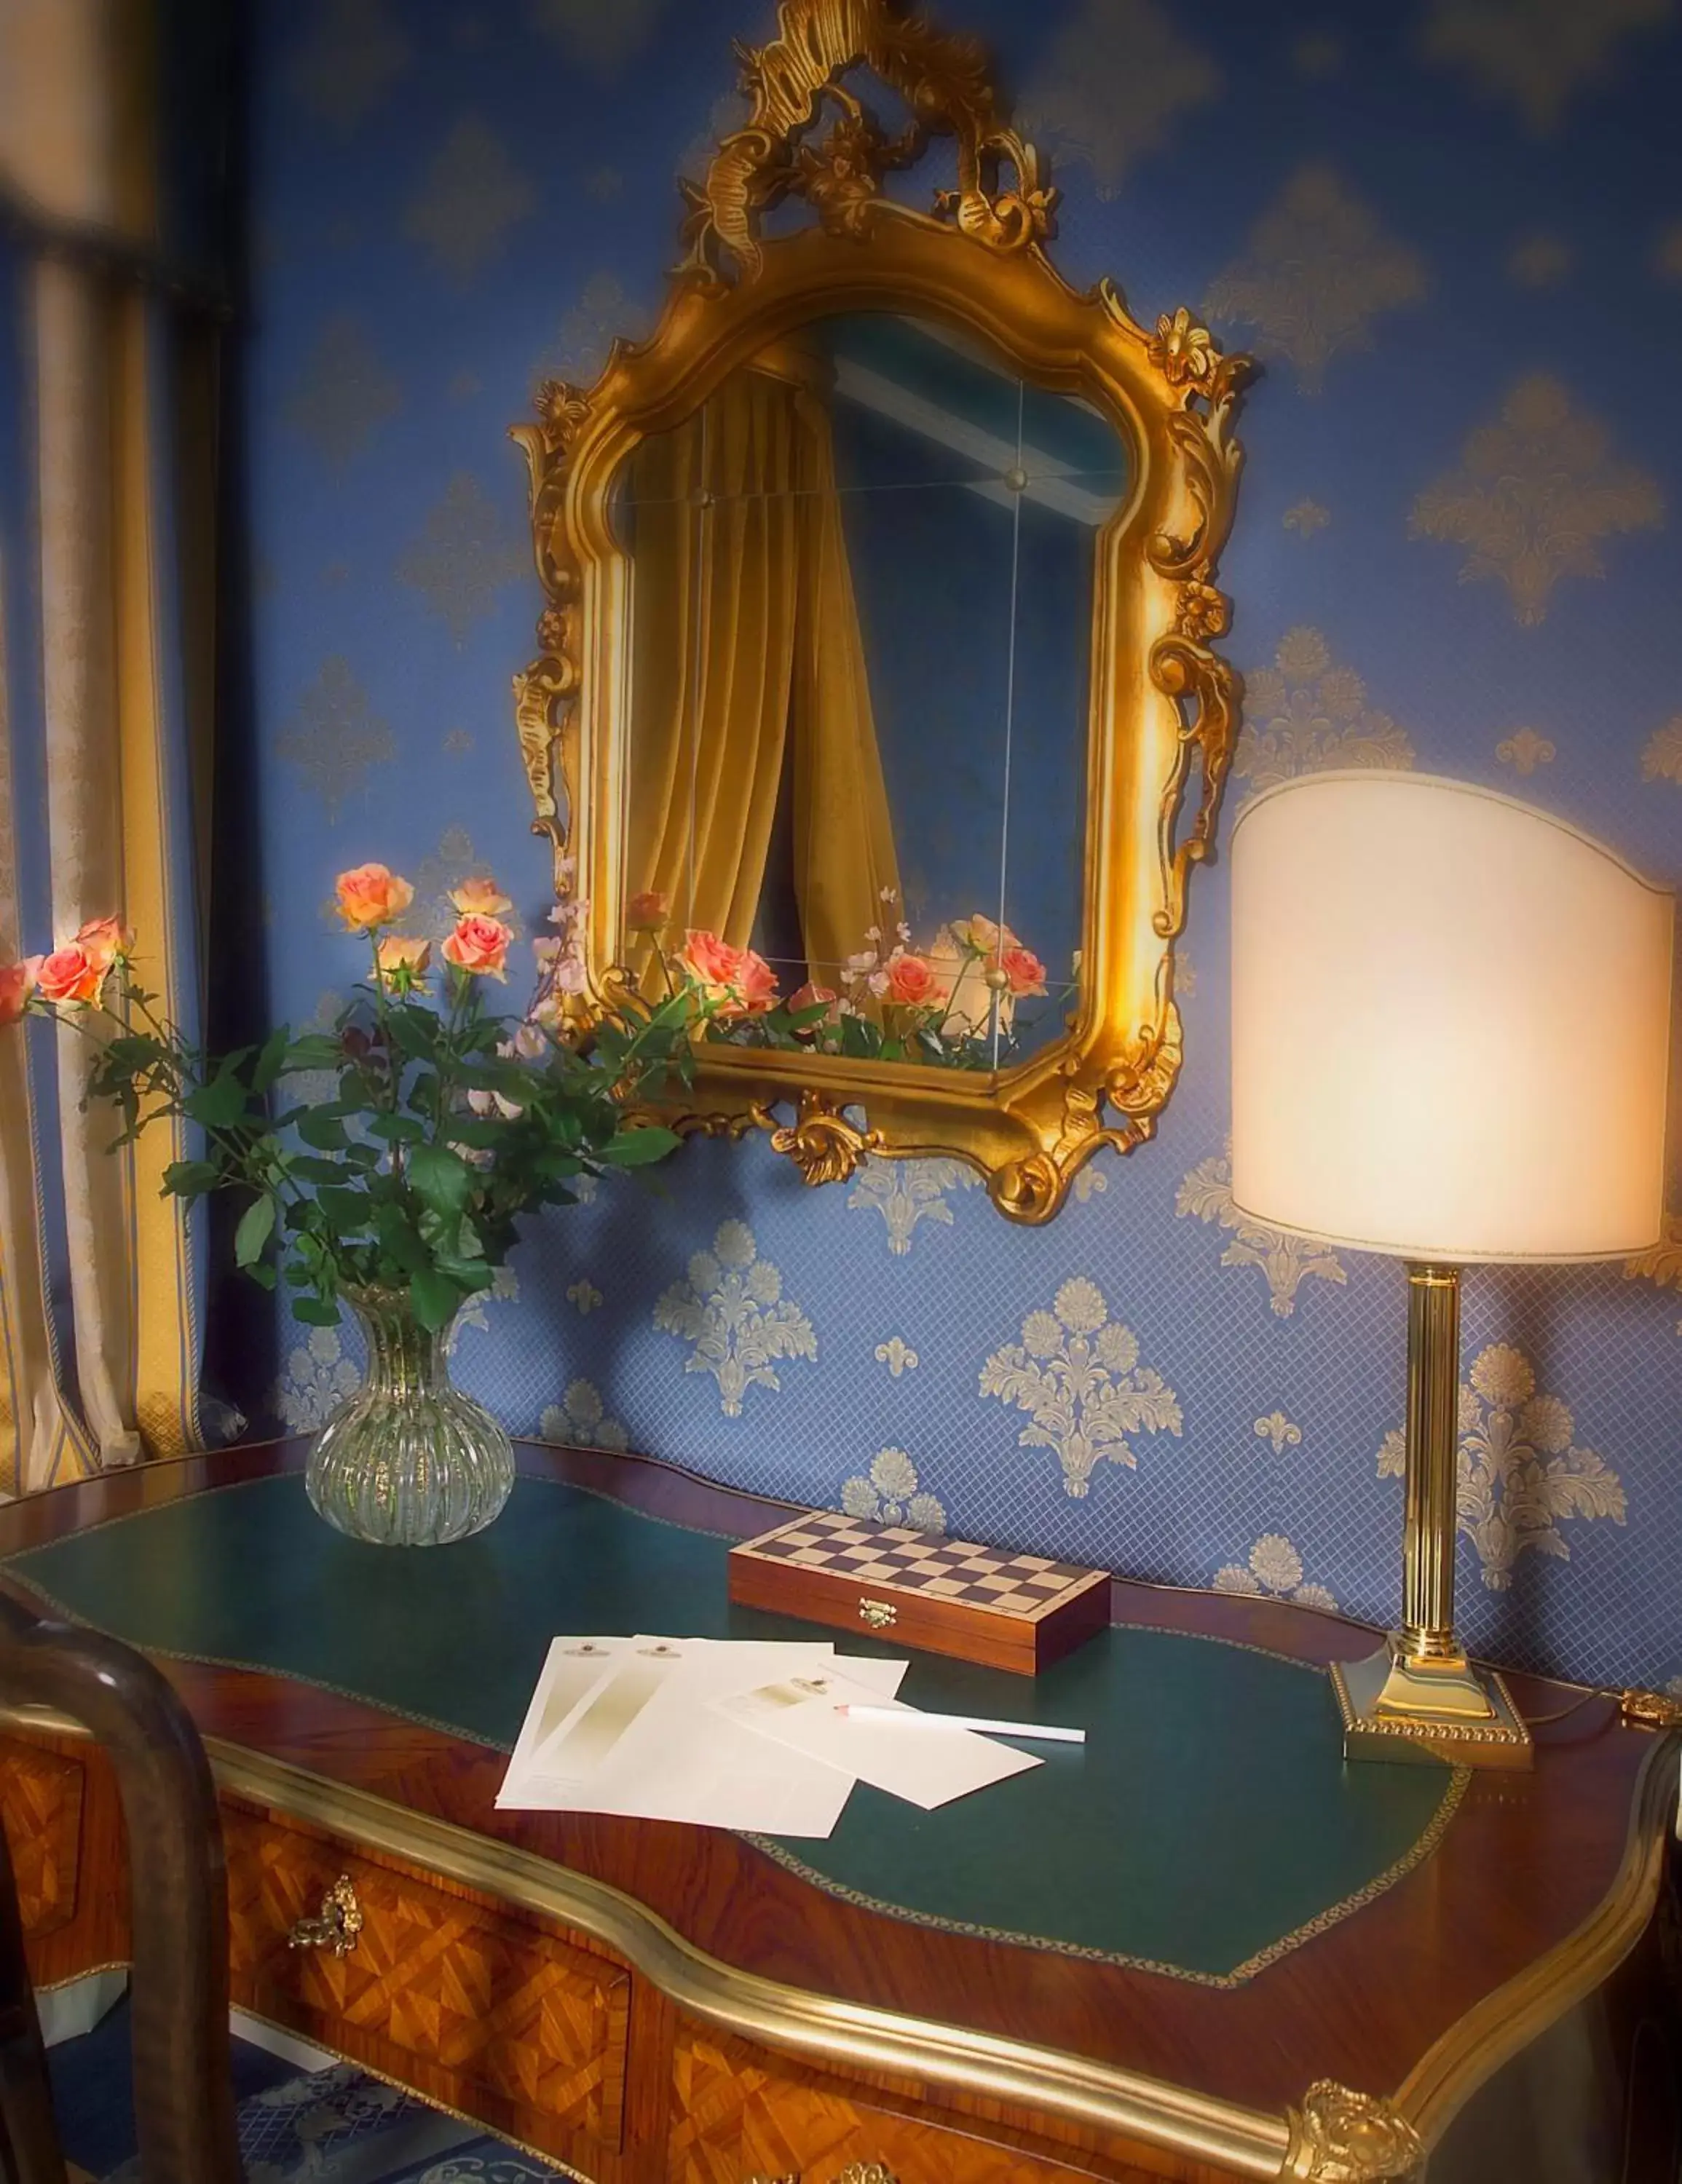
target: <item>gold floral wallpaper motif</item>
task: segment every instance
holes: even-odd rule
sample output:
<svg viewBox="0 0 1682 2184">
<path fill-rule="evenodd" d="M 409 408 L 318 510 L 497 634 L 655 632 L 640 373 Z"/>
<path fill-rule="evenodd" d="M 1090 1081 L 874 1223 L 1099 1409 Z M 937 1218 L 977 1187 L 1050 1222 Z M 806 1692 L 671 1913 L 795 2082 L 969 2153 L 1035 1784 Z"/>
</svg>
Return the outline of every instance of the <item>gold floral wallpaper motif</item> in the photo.
<svg viewBox="0 0 1682 2184">
<path fill-rule="evenodd" d="M 944 1158 L 895 1161 L 866 1158 L 860 1165 L 846 1199 L 849 1209 L 879 1212 L 885 1223 L 889 1252 L 901 1257 L 911 1251 L 916 1228 L 924 1221 L 950 1228 L 955 1217 L 946 1194 L 977 1189 L 982 1179 L 965 1162 Z"/>
<path fill-rule="evenodd" d="M 1300 1552 L 1287 1536 L 1270 1533 L 1256 1539 L 1244 1563 L 1232 1563 L 1217 1570 L 1211 1582 L 1218 1591 L 1256 1596 L 1263 1595 L 1335 1613 L 1339 1604 L 1331 1591 L 1320 1585 L 1304 1582 L 1304 1568 Z"/>
<path fill-rule="evenodd" d="M 1485 1587 L 1502 1592 L 1511 1588 L 1517 1558 L 1527 1550 L 1568 1561 L 1571 1548 L 1557 1526 L 1569 1518 L 1609 1518 L 1622 1525 L 1627 1518 L 1626 1495 L 1619 1477 L 1596 1452 L 1576 1444 L 1573 1412 L 1560 1397 L 1537 1392 L 1534 1368 L 1523 1353 L 1512 1345 L 1495 1344 L 1480 1351 L 1459 1394 L 1458 1527 L 1478 1552 Z M 1378 1476 L 1401 1478 L 1405 1470 L 1405 1435 L 1397 1429 L 1387 1435 L 1378 1455 Z"/>
<path fill-rule="evenodd" d="M 545 1407 L 539 1422 L 539 1438 L 548 1442 L 623 1451 L 629 1446 L 627 1429 L 621 1421 L 607 1413 L 600 1392 L 591 1380 L 580 1377 L 570 1381 L 559 1404 Z"/>
<path fill-rule="evenodd" d="M 946 1530 L 946 1516 L 943 1504 L 935 1496 L 920 1489 L 916 1465 L 904 1450 L 884 1446 L 872 1461 L 867 1475 L 855 1475 L 845 1480 L 840 1490 L 839 1507 L 846 1514 L 866 1520 L 938 1534 Z"/>
<path fill-rule="evenodd" d="M 339 1406 L 359 1390 L 363 1378 L 359 1364 L 345 1354 L 341 1333 L 336 1329 L 315 1328 L 288 1353 L 275 1391 L 276 1410 L 288 1433 L 318 1432 Z"/>
<path fill-rule="evenodd" d="M 1344 1286 L 1348 1277 L 1339 1259 L 1329 1247 L 1250 1219 L 1234 1206 L 1231 1184 L 1230 1153 L 1209 1156 L 1182 1179 L 1176 1195 L 1176 1215 L 1218 1225 L 1232 1232 L 1232 1240 L 1222 1254 L 1220 1264 L 1232 1268 L 1254 1267 L 1262 1272 L 1267 1284 L 1272 1312 L 1281 1318 L 1293 1315 L 1300 1285 L 1305 1279 L 1316 1278 Z"/>
<path fill-rule="evenodd" d="M 461 470 L 452 476 L 443 495 L 428 513 L 421 532 L 413 539 L 395 566 L 397 578 L 421 593 L 430 610 L 443 621 L 458 647 L 464 644 L 475 622 L 494 612 L 498 589 L 527 576 L 531 555 L 510 523 L 508 505 L 493 501 L 476 476 Z"/>
<path fill-rule="evenodd" d="M 1432 0 L 1420 36 L 1425 56 L 1469 76 L 1481 91 L 1512 102 L 1534 135 L 1545 137 L 1556 132 L 1574 92 L 1612 76 L 1618 64 L 1638 65 L 1638 56 L 1619 52 L 1630 32 L 1662 25 L 1671 14 L 1671 0 Z"/>
<path fill-rule="evenodd" d="M 586 1316 L 602 1306 L 604 1294 L 588 1277 L 581 1277 L 565 1287 L 564 1295 L 581 1316 Z"/>
<path fill-rule="evenodd" d="M 1273 665 L 1246 672 L 1245 720 L 1234 755 L 1234 774 L 1258 790 L 1301 773 L 1338 768 L 1411 769 L 1416 755 L 1410 738 L 1387 715 L 1368 705 L 1364 682 L 1354 670 L 1335 664 L 1325 637 L 1316 629 L 1300 626 L 1288 632 L 1276 649 Z"/>
<path fill-rule="evenodd" d="M 1552 762 L 1557 755 L 1555 743 L 1529 727 L 1523 727 L 1498 742 L 1495 748 L 1495 755 L 1500 763 L 1512 766 L 1520 776 L 1528 777 L 1540 766 Z"/>
<path fill-rule="evenodd" d="M 347 136 L 372 111 L 412 62 L 415 55 L 391 0 L 315 0 L 312 27 L 296 55 L 291 79 L 293 92 L 308 111 Z"/>
<path fill-rule="evenodd" d="M 647 47 L 663 14 L 666 0 L 530 0 L 530 12 L 534 25 L 556 40 L 565 53 L 604 77 L 614 75 Z"/>
<path fill-rule="evenodd" d="M 1573 270 L 1576 259 L 1570 247 L 1558 236 L 1540 231 L 1523 237 L 1513 248 L 1506 261 L 1508 277 L 1518 286 L 1538 290 L 1558 286 Z"/>
<path fill-rule="evenodd" d="M 365 787 L 371 768 L 393 760 L 398 749 L 390 725 L 374 713 L 367 694 L 343 655 L 332 655 L 324 660 L 312 683 L 305 689 L 275 746 L 278 756 L 298 772 L 311 791 L 320 799 L 329 825 L 337 823 L 343 802 Z"/>
<path fill-rule="evenodd" d="M 1682 784 L 1682 716 L 1677 716 L 1653 733 L 1643 748 L 1640 759 L 1641 777 L 1647 781 L 1669 780 Z"/>
<path fill-rule="evenodd" d="M 717 1383 L 721 1412 L 727 1417 L 740 1417 L 747 1390 L 755 1385 L 780 1390 L 777 1363 L 787 1360 L 817 1360 L 816 1334 L 803 1310 L 783 1295 L 778 1268 L 759 1257 L 753 1231 L 741 1220 L 727 1219 L 716 1230 L 712 1249 L 693 1255 L 686 1278 L 669 1286 L 654 1307 L 654 1329 L 676 1336 L 691 1346 L 684 1372 L 711 1374 Z"/>
<path fill-rule="evenodd" d="M 457 121 L 429 167 L 420 188 L 408 205 L 404 232 L 429 252 L 454 283 L 464 287 L 504 250 L 510 231 L 534 210 L 537 199 L 532 184 L 515 167 L 502 142 L 480 116 L 469 114 Z"/>
<path fill-rule="evenodd" d="M 1005 1346 L 990 1356 L 980 1373 L 979 1393 L 1028 1414 L 1031 1423 L 1018 1435 L 1018 1446 L 1055 1452 L 1068 1496 L 1083 1499 L 1098 1462 L 1107 1461 L 1136 1470 L 1139 1458 L 1128 1437 L 1143 1433 L 1182 1435 L 1183 1415 L 1177 1396 L 1154 1368 L 1141 1364 L 1139 1341 L 1129 1329 L 1110 1319 L 1107 1302 L 1095 1283 L 1076 1276 L 1059 1288 L 1051 1309 L 1031 1312 L 1022 1323 L 1020 1343 Z"/>
<path fill-rule="evenodd" d="M 919 1353 L 896 1334 L 877 1344 L 873 1351 L 876 1361 L 886 1366 L 891 1377 L 897 1379 L 906 1372 L 916 1369 L 921 1362 Z"/>
<path fill-rule="evenodd" d="M 1420 302 L 1429 286 L 1426 262 L 1417 250 L 1388 233 L 1373 209 L 1331 166 L 1316 163 L 1300 167 L 1252 230 L 1245 255 L 1217 275 L 1205 296 L 1203 308 L 1211 320 L 1255 330 L 1255 343 L 1263 354 L 1282 357 L 1295 367 L 1300 392 L 1318 393 L 1333 356 L 1372 346 L 1373 322 L 1381 314 Z"/>
<path fill-rule="evenodd" d="M 1306 499 L 1294 504 L 1284 512 L 1281 521 L 1283 528 L 1294 532 L 1306 540 L 1328 526 L 1331 521 L 1330 511 L 1321 504 L 1311 499 Z"/>
<path fill-rule="evenodd" d="M 1463 582 L 1495 578 L 1507 586 L 1515 618 L 1522 627 L 1536 627 L 1545 620 L 1552 591 L 1562 576 L 1598 578 L 1606 574 L 1599 544 L 1607 538 L 1658 526 L 1663 517 L 1663 499 L 1655 478 L 1613 456 L 1607 428 L 1596 416 L 1575 407 L 1564 384 L 1546 372 L 1531 372 L 1514 383 L 1494 421 L 1474 429 L 1465 443 L 1459 467 L 1441 476 L 1417 497 L 1409 516 L 1410 535 L 1455 543 L 1468 549 L 1459 572 Z"/>
<path fill-rule="evenodd" d="M 562 316 L 553 348 L 540 362 L 532 377 L 556 376 L 581 386 L 588 386 L 599 376 L 615 337 L 636 338 L 647 328 L 647 310 L 628 298 L 615 275 L 604 269 L 590 276 L 573 304 Z"/>
<path fill-rule="evenodd" d="M 454 1354 L 465 1332 L 471 1329 L 485 1333 L 489 1328 L 488 1308 L 491 1305 L 518 1301 L 521 1291 L 518 1273 L 511 1267 L 504 1266 L 495 1269 L 491 1289 L 469 1298 L 448 1330 L 445 1339 L 446 1351 Z"/>
<path fill-rule="evenodd" d="M 399 382 L 384 368 L 361 321 L 348 313 L 330 319 L 318 337 L 301 378 L 283 405 L 283 417 L 334 470 L 342 470 L 363 451 L 375 432 L 403 406 Z"/>
<path fill-rule="evenodd" d="M 1215 100 L 1222 88 L 1221 75 L 1211 53 L 1180 26 L 1196 19 L 1182 14 L 1178 21 L 1156 0 L 1087 0 L 1051 42 L 1044 70 L 1029 82 L 1022 103 L 1020 125 L 1028 139 L 1044 143 L 1060 165 L 1083 164 L 1092 172 L 1100 199 L 1114 198 L 1132 167 L 1169 142 L 1180 117 Z"/>
<path fill-rule="evenodd" d="M 1287 1418 L 1283 1411 L 1276 1408 L 1272 1413 L 1255 1418 L 1252 1429 L 1257 1438 L 1268 1440 L 1276 1456 L 1282 1455 L 1287 1447 L 1299 1447 L 1302 1440 L 1301 1428 Z"/>
</svg>

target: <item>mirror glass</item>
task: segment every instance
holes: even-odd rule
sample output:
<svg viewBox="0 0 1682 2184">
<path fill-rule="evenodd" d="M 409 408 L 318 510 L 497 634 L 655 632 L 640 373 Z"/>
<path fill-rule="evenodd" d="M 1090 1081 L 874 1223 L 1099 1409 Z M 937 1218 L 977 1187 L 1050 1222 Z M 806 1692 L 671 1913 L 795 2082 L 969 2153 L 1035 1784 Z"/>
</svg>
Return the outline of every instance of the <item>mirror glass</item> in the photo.
<svg viewBox="0 0 1682 2184">
<path fill-rule="evenodd" d="M 619 959 L 649 998 L 664 990 L 672 958 L 729 996 L 710 1037 L 973 1070 L 1004 1067 L 1062 1032 L 1078 990 L 1095 554 L 1128 488 L 1124 449 L 1111 424 L 1083 403 L 1027 385 L 1008 364 L 943 326 L 879 312 L 824 319 L 755 356 L 678 428 L 643 442 L 615 482 L 615 531 L 629 559 L 632 620 Z"/>
</svg>

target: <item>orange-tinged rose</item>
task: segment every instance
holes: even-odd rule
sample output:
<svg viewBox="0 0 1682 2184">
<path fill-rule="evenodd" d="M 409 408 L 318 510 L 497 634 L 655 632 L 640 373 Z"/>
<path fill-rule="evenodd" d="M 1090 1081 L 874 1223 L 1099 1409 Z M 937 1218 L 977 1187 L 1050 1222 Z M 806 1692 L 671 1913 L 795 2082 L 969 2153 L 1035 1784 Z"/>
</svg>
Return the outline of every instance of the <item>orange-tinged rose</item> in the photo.
<svg viewBox="0 0 1682 2184">
<path fill-rule="evenodd" d="M 77 941 L 57 950 L 41 961 L 36 977 L 37 989 L 45 1000 L 55 1004 L 86 1004 L 97 1000 L 107 972 Z"/>
<path fill-rule="evenodd" d="M 627 905 L 626 920 L 627 929 L 633 932 L 653 932 L 660 929 L 668 921 L 671 905 L 669 894 L 660 890 L 644 890 L 633 895 Z"/>
<path fill-rule="evenodd" d="M 393 923 L 406 911 L 415 898 L 411 883 L 392 873 L 385 866 L 371 862 L 341 873 L 336 882 L 337 910 L 347 930 L 368 931 Z"/>
<path fill-rule="evenodd" d="M 999 968 L 1003 972 L 1011 994 L 1017 998 L 1047 993 L 1045 966 L 1033 951 L 1019 945 L 1004 950 L 999 959 Z"/>
<path fill-rule="evenodd" d="M 489 878 L 479 877 L 468 879 L 449 892 L 449 901 L 461 916 L 498 917 L 512 908 L 511 901 Z"/>
<path fill-rule="evenodd" d="M 838 993 L 827 987 L 810 980 L 790 996 L 787 1006 L 790 1013 L 801 1013 L 816 1007 L 832 1008 L 838 999 Z"/>
<path fill-rule="evenodd" d="M 0 967 L 0 1028 L 20 1020 L 36 985 L 42 959 L 36 956 Z"/>
<path fill-rule="evenodd" d="M 84 922 L 75 937 L 75 943 L 103 973 L 117 960 L 126 957 L 132 949 L 134 935 L 124 925 L 120 916 L 111 916 Z"/>
<path fill-rule="evenodd" d="M 377 963 L 381 983 L 388 989 L 404 991 L 425 977 L 431 965 L 431 943 L 423 938 L 386 934 L 377 944 Z"/>
<path fill-rule="evenodd" d="M 686 932 L 684 944 L 677 956 L 678 965 L 710 1000 L 721 1001 L 734 998 L 740 984 L 747 951 L 732 945 L 710 931 L 692 929 Z"/>
<path fill-rule="evenodd" d="M 936 1006 L 944 998 L 945 987 L 926 959 L 912 953 L 896 952 L 885 966 L 887 977 L 884 998 L 894 1004 L 919 1007 Z"/>
<path fill-rule="evenodd" d="M 955 922 L 949 929 L 961 946 L 966 946 L 983 955 L 990 955 L 1000 950 L 1008 950 L 1018 946 L 1017 938 L 1011 928 L 980 913 L 973 913 L 968 920 Z"/>
<path fill-rule="evenodd" d="M 510 928 L 493 917 L 476 915 L 462 916 L 442 947 L 443 959 L 465 972 L 506 981 L 506 952 L 512 936 Z"/>
<path fill-rule="evenodd" d="M 770 965 L 753 950 L 744 950 L 741 972 L 736 990 L 737 997 L 749 1014 L 764 1013 L 774 1007 L 777 996 L 777 979 Z"/>
</svg>

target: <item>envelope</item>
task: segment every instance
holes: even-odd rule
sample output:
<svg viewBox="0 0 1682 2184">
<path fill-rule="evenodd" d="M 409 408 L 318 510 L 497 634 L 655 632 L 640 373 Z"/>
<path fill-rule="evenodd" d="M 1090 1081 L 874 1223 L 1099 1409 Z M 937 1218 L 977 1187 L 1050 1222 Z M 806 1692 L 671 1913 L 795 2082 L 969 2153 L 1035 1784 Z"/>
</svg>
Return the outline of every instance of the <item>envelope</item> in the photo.
<svg viewBox="0 0 1682 2184">
<path fill-rule="evenodd" d="M 1044 1763 L 1041 1760 L 970 1731 L 935 1725 L 924 1729 L 845 1716 L 837 1710 L 844 1703 L 881 1705 L 883 1701 L 858 1673 L 872 1664 L 849 1659 L 845 1668 L 783 1680 L 713 1701 L 714 1712 L 758 1736 L 929 1810 Z M 917 1709 L 896 1705 L 894 1710 L 916 1719 Z"/>
</svg>

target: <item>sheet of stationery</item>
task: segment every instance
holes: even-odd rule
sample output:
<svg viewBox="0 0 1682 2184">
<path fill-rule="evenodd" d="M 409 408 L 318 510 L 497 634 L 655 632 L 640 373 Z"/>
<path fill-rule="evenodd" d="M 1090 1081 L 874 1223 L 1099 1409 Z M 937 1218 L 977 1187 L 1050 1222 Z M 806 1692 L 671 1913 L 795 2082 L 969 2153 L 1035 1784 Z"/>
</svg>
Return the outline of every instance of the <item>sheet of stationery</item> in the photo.
<svg viewBox="0 0 1682 2184">
<path fill-rule="evenodd" d="M 558 1638 L 553 1641 L 497 1801 L 499 1808 L 610 1813 L 794 1836 L 826 1836 L 834 1830 L 856 1779 L 866 1780 L 928 1809 L 1041 1763 L 971 1732 L 851 1719 L 837 1711 L 843 1704 L 892 1704 L 909 1663 L 836 1656 L 830 1642 L 757 1643 L 640 1635 Z"/>
</svg>

